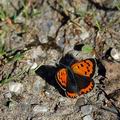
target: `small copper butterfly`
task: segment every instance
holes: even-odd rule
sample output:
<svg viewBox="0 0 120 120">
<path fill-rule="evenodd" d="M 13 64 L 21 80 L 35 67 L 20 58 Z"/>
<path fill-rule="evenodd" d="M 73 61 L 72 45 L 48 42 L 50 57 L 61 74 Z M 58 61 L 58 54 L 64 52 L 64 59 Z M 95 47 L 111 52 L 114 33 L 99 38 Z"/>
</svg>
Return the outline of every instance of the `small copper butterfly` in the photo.
<svg viewBox="0 0 120 120">
<path fill-rule="evenodd" d="M 94 82 L 92 78 L 94 76 L 95 70 L 95 65 L 96 67 L 95 60 L 91 58 L 89 59 L 87 59 L 79 61 L 75 61 L 71 64 L 68 66 L 64 66 L 59 69 L 58 70 L 56 74 L 56 80 L 58 84 L 59 84 L 61 88 L 65 90 L 66 95 L 71 98 L 74 98 L 80 95 L 85 94 L 89 92 L 93 89 L 94 86 Z"/>
</svg>

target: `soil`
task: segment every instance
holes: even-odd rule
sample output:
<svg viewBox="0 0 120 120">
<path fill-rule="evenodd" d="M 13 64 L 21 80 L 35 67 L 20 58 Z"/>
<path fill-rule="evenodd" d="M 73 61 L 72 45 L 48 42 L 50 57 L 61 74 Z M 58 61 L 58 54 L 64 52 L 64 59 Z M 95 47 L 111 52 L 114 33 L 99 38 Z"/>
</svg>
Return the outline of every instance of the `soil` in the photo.
<svg viewBox="0 0 120 120">
<path fill-rule="evenodd" d="M 118 0 L 78 0 L 22 0 L 1 0 L 0 3 L 0 120 L 119 120 L 120 118 L 120 43 L 120 1 Z M 66 97 L 65 92 L 56 82 L 55 77 L 58 65 L 67 55 L 71 55 L 74 59 L 79 60 L 90 58 L 94 58 L 96 61 L 96 67 L 93 79 L 95 84 L 93 90 L 87 94 L 81 95 L 74 99 Z M 68 59 L 63 62 L 68 65 Z M 116 52 L 113 54 L 113 50 Z"/>
</svg>

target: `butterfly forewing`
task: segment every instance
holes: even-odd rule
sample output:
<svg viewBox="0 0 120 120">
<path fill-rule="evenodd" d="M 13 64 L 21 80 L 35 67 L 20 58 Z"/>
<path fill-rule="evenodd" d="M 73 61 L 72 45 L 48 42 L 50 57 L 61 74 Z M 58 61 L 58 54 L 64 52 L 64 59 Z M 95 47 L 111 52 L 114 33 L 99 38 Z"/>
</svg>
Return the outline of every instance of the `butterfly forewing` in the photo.
<svg viewBox="0 0 120 120">
<path fill-rule="evenodd" d="M 71 65 L 71 70 L 72 68 L 73 72 L 79 75 L 84 76 L 91 77 L 89 78 L 93 77 L 95 70 L 95 63 L 94 59 L 88 59 L 80 61 L 79 61 Z"/>
<path fill-rule="evenodd" d="M 67 78 L 68 77 L 66 68 L 61 68 L 63 69 L 58 70 L 56 77 L 57 83 L 64 89 L 66 89 L 67 85 L 67 81 L 68 83 Z"/>
</svg>

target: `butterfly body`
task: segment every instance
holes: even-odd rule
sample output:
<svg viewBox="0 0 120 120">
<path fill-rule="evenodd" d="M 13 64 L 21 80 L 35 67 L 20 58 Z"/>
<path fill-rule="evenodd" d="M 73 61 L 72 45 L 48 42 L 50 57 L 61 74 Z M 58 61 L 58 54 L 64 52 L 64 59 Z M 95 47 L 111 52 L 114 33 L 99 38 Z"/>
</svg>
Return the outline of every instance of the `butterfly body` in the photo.
<svg viewBox="0 0 120 120">
<path fill-rule="evenodd" d="M 94 76 L 95 70 L 95 60 L 93 59 L 87 59 L 79 61 L 74 61 L 73 63 L 68 66 L 63 66 L 59 69 L 58 70 L 56 74 L 56 79 L 57 83 L 61 86 L 61 88 L 65 90 L 66 95 L 69 97 L 74 98 L 80 95 L 85 94 L 89 92 L 93 89 L 94 85 L 94 82 L 92 78 Z"/>
</svg>

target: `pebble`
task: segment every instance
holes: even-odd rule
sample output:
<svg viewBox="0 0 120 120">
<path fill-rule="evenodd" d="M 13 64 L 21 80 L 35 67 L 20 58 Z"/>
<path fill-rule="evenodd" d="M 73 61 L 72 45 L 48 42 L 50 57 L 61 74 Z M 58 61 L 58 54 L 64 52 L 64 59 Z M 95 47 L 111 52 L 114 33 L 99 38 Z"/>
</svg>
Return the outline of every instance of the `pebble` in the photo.
<svg viewBox="0 0 120 120">
<path fill-rule="evenodd" d="M 16 82 L 10 82 L 9 85 L 9 90 L 10 92 L 14 92 L 16 94 L 21 94 L 23 92 L 24 88 L 23 84 Z"/>
<path fill-rule="evenodd" d="M 62 50 L 65 46 L 64 41 L 64 37 L 60 36 L 61 37 L 57 37 L 56 39 L 56 43 Z"/>
<path fill-rule="evenodd" d="M 119 61 L 120 61 L 120 51 L 116 50 L 118 49 L 113 48 L 111 51 L 111 55 L 114 60 Z"/>
<path fill-rule="evenodd" d="M 8 92 L 4 94 L 5 98 L 11 98 L 12 96 L 13 95 L 9 92 Z"/>
<path fill-rule="evenodd" d="M 39 38 L 40 43 L 44 44 L 48 42 L 48 39 L 47 34 L 45 35 L 41 35 Z"/>
<path fill-rule="evenodd" d="M 52 65 L 54 66 L 57 61 L 59 57 L 59 52 L 57 50 L 51 49 L 53 50 L 49 50 L 47 51 L 48 57 L 48 58 L 46 62 L 47 64 Z"/>
<path fill-rule="evenodd" d="M 84 105 L 86 106 L 82 106 L 81 109 L 82 114 L 85 115 L 91 114 L 92 110 L 92 105 Z"/>
<path fill-rule="evenodd" d="M 39 58 L 40 57 L 46 57 L 46 52 L 43 50 L 42 49 L 39 45 L 37 48 L 33 49 L 33 53 L 31 55 L 32 58 L 35 59 Z"/>
<path fill-rule="evenodd" d="M 33 64 L 31 60 L 27 60 L 27 64 L 32 67 L 29 69 L 33 70 L 38 66 L 37 63 L 34 62 Z"/>
<path fill-rule="evenodd" d="M 34 105 L 33 111 L 35 114 L 40 113 L 44 113 L 48 111 L 48 108 L 47 107 L 42 105 L 40 106 L 41 105 L 36 105 L 35 107 Z"/>
<path fill-rule="evenodd" d="M 48 97 L 52 96 L 51 95 L 49 91 L 45 91 L 45 95 Z"/>
<path fill-rule="evenodd" d="M 75 104 L 74 109 L 74 110 L 79 111 L 82 106 L 85 105 L 85 101 L 84 97 L 82 97 L 78 99 Z"/>
<path fill-rule="evenodd" d="M 32 61 L 30 60 L 28 60 L 26 61 L 28 65 L 32 66 Z"/>
<path fill-rule="evenodd" d="M 37 66 L 37 63 L 33 63 L 31 67 L 31 70 L 35 70 L 33 69 L 37 68 L 38 64 Z"/>
<path fill-rule="evenodd" d="M 80 36 L 81 39 L 84 40 L 89 37 L 89 32 L 85 31 L 87 32 L 83 32 Z"/>
<path fill-rule="evenodd" d="M 86 115 L 88 116 L 83 117 L 83 120 L 94 120 L 91 115 Z"/>
<path fill-rule="evenodd" d="M 15 109 L 17 105 L 17 104 L 15 101 L 11 101 L 8 106 L 10 109 L 11 110 Z"/>
<path fill-rule="evenodd" d="M 60 97 L 59 100 L 61 102 L 65 101 L 64 97 Z"/>
<path fill-rule="evenodd" d="M 24 113 L 29 111 L 30 107 L 30 104 L 26 103 L 23 103 L 19 104 L 19 106 Z"/>
<path fill-rule="evenodd" d="M 36 92 L 34 93 L 39 94 L 41 86 L 41 84 L 42 84 L 40 80 L 36 80 L 33 84 L 33 92 Z"/>
</svg>

